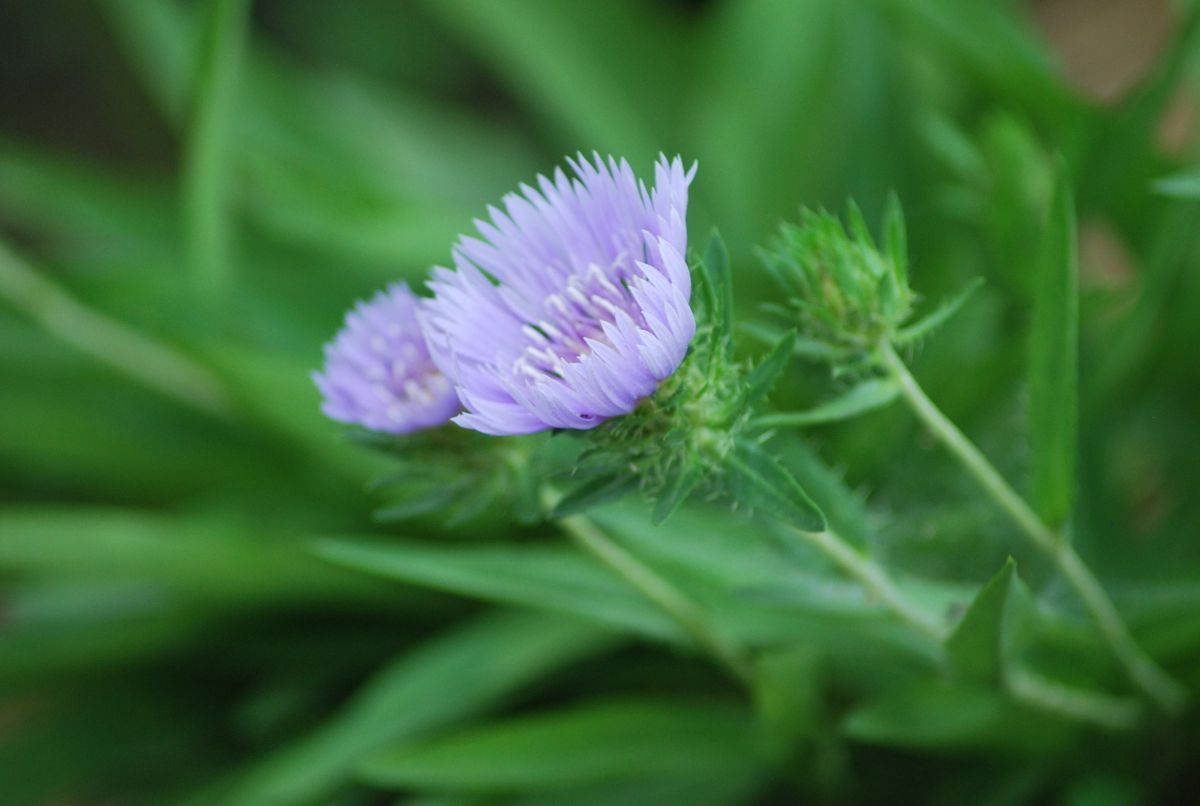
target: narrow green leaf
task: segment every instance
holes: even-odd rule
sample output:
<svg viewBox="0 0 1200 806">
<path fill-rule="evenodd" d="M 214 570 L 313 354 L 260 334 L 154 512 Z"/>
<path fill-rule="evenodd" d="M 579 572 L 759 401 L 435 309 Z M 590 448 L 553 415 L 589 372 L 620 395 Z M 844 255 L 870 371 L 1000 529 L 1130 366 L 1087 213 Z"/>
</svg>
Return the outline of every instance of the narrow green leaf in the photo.
<svg viewBox="0 0 1200 806">
<path fill-rule="evenodd" d="M 174 348 L 83 304 L 53 282 L 43 276 L 0 242 L 0 298 L 21 309 L 41 327 L 62 341 L 112 367 L 133 380 L 182 404 L 219 417 L 231 417 L 235 407 L 228 390 L 209 368 L 197 363 Z"/>
<path fill-rule="evenodd" d="M 711 297 L 714 307 L 710 313 L 713 326 L 717 329 L 718 338 L 724 339 L 727 351 L 732 352 L 733 318 L 733 295 L 728 252 L 725 244 L 719 233 L 714 229 L 707 245 L 703 260 L 703 266 L 711 287 Z"/>
<path fill-rule="evenodd" d="M 908 344 L 921 339 L 938 328 L 957 313 L 983 283 L 983 278 L 976 278 L 970 282 L 961 290 L 949 299 L 945 301 L 934 310 L 914 323 L 901 329 L 894 342 L 899 345 Z"/>
<path fill-rule="evenodd" d="M 948 656 L 955 668 L 966 677 L 996 684 L 1003 677 L 1003 640 L 1006 606 L 1016 570 L 1016 562 L 1010 557 L 1002 568 L 979 592 L 945 642 Z"/>
<path fill-rule="evenodd" d="M 212 300 L 225 291 L 231 276 L 231 257 L 229 215 L 230 188 L 234 165 L 232 148 L 237 91 L 247 36 L 249 0 L 209 0 L 204 34 L 201 41 L 182 171 L 184 218 L 186 229 L 186 241 L 198 288 Z"/>
<path fill-rule="evenodd" d="M 764 415 L 755 419 L 752 425 L 763 429 L 779 427 L 799 427 L 830 423 L 852 418 L 883 407 L 891 403 L 900 392 L 899 384 L 890 378 L 867 379 L 853 387 L 841 396 L 806 411 Z"/>
<path fill-rule="evenodd" d="M 1200 169 L 1194 169 L 1157 180 L 1153 185 L 1155 192 L 1167 196 L 1185 198 L 1200 199 Z"/>
<path fill-rule="evenodd" d="M 467 479 L 453 483 L 434 487 L 425 485 L 405 487 L 401 498 L 377 510 L 373 515 L 374 521 L 382 523 L 392 523 L 420 517 L 448 509 L 464 494 L 475 480 Z"/>
<path fill-rule="evenodd" d="M 847 204 L 847 233 L 854 240 L 868 247 L 872 250 L 876 249 L 874 240 L 861 209 L 857 202 L 852 199 Z"/>
<path fill-rule="evenodd" d="M 739 406 L 743 410 L 757 404 L 767 396 L 790 361 L 795 348 L 796 332 L 792 330 L 782 335 L 769 352 L 753 369 L 745 378 L 745 390 Z"/>
<path fill-rule="evenodd" d="M 895 288 L 908 288 L 908 262 L 906 225 L 901 204 L 896 193 L 890 192 L 887 199 L 884 216 L 884 243 L 885 251 L 896 274 Z"/>
<path fill-rule="evenodd" d="M 638 477 L 626 470 L 609 475 L 604 475 L 590 480 L 566 493 L 555 506 L 552 516 L 557 519 L 580 513 L 598 505 L 620 497 L 638 486 Z"/>
<path fill-rule="evenodd" d="M 724 472 L 730 495 L 738 504 L 761 511 L 794 527 L 808 531 L 819 531 L 825 528 L 824 516 L 793 476 L 757 442 L 743 438 L 737 442 L 725 458 Z"/>
<path fill-rule="evenodd" d="M 555 0 L 523 0 L 514 6 L 459 0 L 426 0 L 418 5 L 468 46 L 498 80 L 506 84 L 515 97 L 572 142 L 586 143 L 614 153 L 650 157 L 663 143 L 655 129 L 679 124 L 669 111 L 676 107 L 684 55 L 676 15 L 660 14 L 642 4 L 602 3 L 588 9 L 587 25 L 580 25 L 576 9 Z"/>
<path fill-rule="evenodd" d="M 703 477 L 704 469 L 699 463 L 692 461 L 674 477 L 669 485 L 660 496 L 656 504 L 652 519 L 655 526 L 663 524 L 686 500 L 695 489 Z"/>
<path fill-rule="evenodd" d="M 1060 527 L 1070 514 L 1074 497 L 1077 441 L 1078 395 L 1077 343 L 1078 337 L 1078 264 L 1074 205 L 1064 166 L 1060 162 L 1058 177 L 1040 251 L 1036 274 L 1029 377 L 1029 412 L 1031 437 L 1033 499 L 1038 511 L 1052 527 Z"/>
<path fill-rule="evenodd" d="M 360 769 L 364 779 L 375 786 L 476 791 L 517 790 L 552 790 L 608 781 L 720 770 L 734 776 L 758 767 L 751 719 L 742 711 L 700 702 L 668 703 L 656 700 L 591 703 L 574 709 L 519 718 L 380 753 L 367 760 Z"/>
<path fill-rule="evenodd" d="M 823 715 L 821 654 L 813 647 L 807 645 L 800 647 L 789 647 L 764 653 L 756 659 L 754 694 L 755 708 L 772 751 L 786 758 L 802 743 L 815 737 L 822 729 Z"/>
<path fill-rule="evenodd" d="M 997 690 L 975 684 L 933 679 L 907 686 L 861 703 L 851 710 L 842 723 L 842 732 L 849 738 L 862 742 L 908 748 L 953 750 L 976 749 L 1001 750 L 1036 756 L 1073 740 L 1075 733 L 1068 722 L 1018 707 Z"/>
<path fill-rule="evenodd" d="M 827 343 L 797 335 L 793 339 L 793 354 L 806 360 L 821 363 L 834 363 L 837 359 L 840 353 Z M 787 334 L 784 329 L 760 322 L 739 322 L 736 326 L 737 330 L 762 343 L 774 345 Z M 793 313 L 783 308 L 779 313 L 790 318 Z"/>
<path fill-rule="evenodd" d="M 237 804 L 326 802 L 364 756 L 386 745 L 414 737 L 493 707 L 513 693 L 549 673 L 578 660 L 607 650 L 616 641 L 611 634 L 589 628 L 576 620 L 523 612 L 498 612 L 450 630 L 383 667 L 349 702 L 344 708 L 312 732 L 266 756 L 238 781 L 223 802 Z"/>
<path fill-rule="evenodd" d="M 0 574 L 42 578 L 58 577 L 75 580 L 136 581 L 159 591 L 166 591 L 178 601 L 189 600 L 235 609 L 305 600 L 349 603 L 360 600 L 373 609 L 388 598 L 384 593 L 314 559 L 294 542 L 263 531 L 250 531 L 237 521 L 201 513 L 189 517 L 128 509 L 80 506 L 56 510 L 46 506 L 0 507 Z M 264 568 L 275 569 L 271 575 L 262 574 Z"/>
<path fill-rule="evenodd" d="M 325 560 L 375 576 L 493 602 L 528 606 L 579 617 L 586 621 L 603 624 L 662 639 L 684 641 L 676 624 L 621 580 L 583 554 L 565 545 L 534 546 L 456 545 L 450 546 L 399 539 L 379 540 L 344 538 L 330 538 L 318 541 L 312 550 Z"/>
</svg>

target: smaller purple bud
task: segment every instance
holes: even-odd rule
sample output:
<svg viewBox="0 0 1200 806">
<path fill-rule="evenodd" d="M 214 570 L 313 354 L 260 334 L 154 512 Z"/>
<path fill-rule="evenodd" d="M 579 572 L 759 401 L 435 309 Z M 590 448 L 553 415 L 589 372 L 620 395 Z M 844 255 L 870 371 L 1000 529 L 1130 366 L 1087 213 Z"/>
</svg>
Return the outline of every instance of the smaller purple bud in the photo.
<svg viewBox="0 0 1200 806">
<path fill-rule="evenodd" d="M 343 328 L 325 348 L 325 369 L 311 376 L 325 399 L 321 409 L 326 416 L 344 423 L 360 425 L 372 430 L 393 433 L 406 433 L 442 425 L 459 412 L 461 407 L 452 384 L 432 362 L 418 318 L 416 297 L 406 284 L 397 282 L 368 301 L 361 301 L 347 314 Z"/>
</svg>

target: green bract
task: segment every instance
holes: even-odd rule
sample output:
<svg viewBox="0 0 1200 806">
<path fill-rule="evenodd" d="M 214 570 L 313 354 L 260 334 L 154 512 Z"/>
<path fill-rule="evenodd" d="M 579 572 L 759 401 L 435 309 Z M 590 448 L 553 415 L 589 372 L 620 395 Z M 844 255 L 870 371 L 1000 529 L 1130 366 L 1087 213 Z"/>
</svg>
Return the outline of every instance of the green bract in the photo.
<svg viewBox="0 0 1200 806">
<path fill-rule="evenodd" d="M 908 285 L 903 217 L 894 196 L 888 206 L 884 224 L 885 242 L 883 250 L 876 246 L 858 206 L 849 204 L 846 227 L 836 216 L 824 211 L 803 210 L 799 224 L 784 224 L 772 247 L 762 252 L 763 263 L 787 296 L 784 308 L 798 316 L 803 333 L 840 352 L 868 349 L 883 339 L 894 338 L 912 311 L 914 296 Z"/>
<path fill-rule="evenodd" d="M 657 501 L 653 520 L 661 523 L 698 488 L 714 496 L 726 493 L 737 502 L 765 512 L 800 528 L 819 530 L 824 527 L 824 517 L 795 479 L 761 447 L 750 419 L 755 406 L 764 399 L 793 354 L 794 332 L 780 337 L 768 354 L 753 366 L 736 359 L 733 350 L 732 293 L 726 248 L 718 235 L 714 234 L 694 275 L 693 305 L 697 318 L 697 333 L 680 368 L 632 413 L 606 423 L 591 433 L 595 447 L 584 456 L 583 472 L 592 474 L 592 480 L 572 492 L 558 505 L 557 513 L 574 512 L 638 486 Z"/>
</svg>

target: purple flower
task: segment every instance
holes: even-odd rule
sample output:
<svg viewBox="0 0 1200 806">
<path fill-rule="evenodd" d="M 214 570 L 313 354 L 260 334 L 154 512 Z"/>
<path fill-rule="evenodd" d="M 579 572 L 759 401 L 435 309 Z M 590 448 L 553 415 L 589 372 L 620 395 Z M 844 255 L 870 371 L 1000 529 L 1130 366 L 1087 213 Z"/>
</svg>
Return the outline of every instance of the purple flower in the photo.
<svg viewBox="0 0 1200 806">
<path fill-rule="evenodd" d="M 311 376 L 325 398 L 321 410 L 332 419 L 384 432 L 405 433 L 445 424 L 461 407 L 450 382 L 432 362 L 418 318 L 416 297 L 405 283 L 396 283 L 369 300 L 360 302 L 347 315 L 343 328 L 325 348 L 325 370 Z"/>
<path fill-rule="evenodd" d="M 628 413 L 677 369 L 696 330 L 690 303 L 691 280 L 685 259 L 687 190 L 696 167 L 685 172 L 680 159 L 658 161 L 653 191 L 637 180 L 627 162 L 594 157 L 594 165 L 581 155 L 569 161 L 575 179 L 556 169 L 554 180 L 538 177 L 540 191 L 524 185 L 504 199 L 505 212 L 489 207 L 491 222 L 475 221 L 482 239 L 463 236 L 452 253 L 456 271 L 437 267 L 429 286 L 436 296 L 422 302 L 422 316 L 435 363 L 453 380 L 465 412 L 453 419 L 464 427 L 495 435 L 531 433 L 551 428 L 590 429 L 608 418 Z"/>
</svg>

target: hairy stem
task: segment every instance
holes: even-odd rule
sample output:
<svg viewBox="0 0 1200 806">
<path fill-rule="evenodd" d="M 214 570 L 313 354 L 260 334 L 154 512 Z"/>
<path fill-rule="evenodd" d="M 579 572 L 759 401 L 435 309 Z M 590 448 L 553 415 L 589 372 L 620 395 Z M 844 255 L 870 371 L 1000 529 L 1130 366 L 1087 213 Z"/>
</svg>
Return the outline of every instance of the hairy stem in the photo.
<svg viewBox="0 0 1200 806">
<path fill-rule="evenodd" d="M 884 343 L 878 348 L 885 365 L 901 386 L 901 392 L 910 407 L 927 428 L 959 461 L 1032 543 L 1049 556 L 1083 603 L 1132 682 L 1169 713 L 1179 713 L 1186 700 L 1186 691 L 1151 659 L 1138 645 L 1102 586 L 1071 545 L 1059 534 L 1047 527 L 1025 501 L 1004 479 L 987 459 L 926 395 L 890 344 Z"/>
<path fill-rule="evenodd" d="M 750 685 L 754 678 L 753 666 L 745 649 L 734 639 L 719 629 L 702 607 L 662 576 L 614 541 L 590 519 L 583 515 L 572 515 L 559 519 L 558 524 L 576 543 L 618 575 L 674 620 L 695 644 L 713 657 L 734 677 L 743 684 Z M 557 496 L 548 494 L 543 497 L 549 501 Z"/>
<path fill-rule="evenodd" d="M 907 600 L 897 588 L 882 567 L 866 557 L 843 539 L 831 531 L 809 532 L 796 529 L 796 533 L 831 559 L 846 573 L 861 584 L 867 592 L 875 597 L 891 612 L 903 622 L 940 643 L 946 637 L 943 628 Z"/>
</svg>

